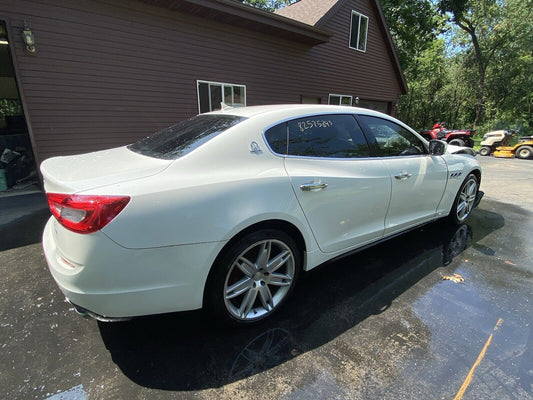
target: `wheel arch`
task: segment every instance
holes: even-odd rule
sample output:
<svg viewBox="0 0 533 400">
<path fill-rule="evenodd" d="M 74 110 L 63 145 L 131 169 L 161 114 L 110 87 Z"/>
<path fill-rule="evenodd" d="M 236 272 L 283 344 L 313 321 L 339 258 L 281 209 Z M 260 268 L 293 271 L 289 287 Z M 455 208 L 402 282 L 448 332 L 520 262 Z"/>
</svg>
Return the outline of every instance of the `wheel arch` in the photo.
<svg viewBox="0 0 533 400">
<path fill-rule="evenodd" d="M 475 169 L 471 171 L 466 175 L 468 176 L 470 174 L 474 174 L 478 180 L 478 183 L 480 186 L 481 182 L 481 170 L 479 169 Z"/>
<path fill-rule="evenodd" d="M 301 262 L 299 266 L 300 272 L 304 272 L 306 260 L 305 254 L 307 250 L 307 247 L 304 236 L 298 227 L 288 221 L 279 219 L 270 219 L 268 220 L 260 221 L 248 226 L 237 233 L 224 245 L 215 258 L 211 266 L 204 286 L 203 303 L 205 306 L 206 295 L 211 277 L 216 266 L 228 250 L 237 242 L 250 233 L 266 229 L 275 229 L 287 233 L 295 242 L 298 249 Z"/>
<path fill-rule="evenodd" d="M 467 173 L 465 178 L 461 183 L 455 197 L 453 202 L 448 213 L 448 217 L 449 219 L 454 211 L 454 209 L 457 197 L 462 189 L 463 186 L 468 179 L 469 175 L 473 175 L 476 177 L 478 185 L 477 188 L 478 192 L 481 184 L 481 170 L 477 168 L 475 168 Z"/>
</svg>

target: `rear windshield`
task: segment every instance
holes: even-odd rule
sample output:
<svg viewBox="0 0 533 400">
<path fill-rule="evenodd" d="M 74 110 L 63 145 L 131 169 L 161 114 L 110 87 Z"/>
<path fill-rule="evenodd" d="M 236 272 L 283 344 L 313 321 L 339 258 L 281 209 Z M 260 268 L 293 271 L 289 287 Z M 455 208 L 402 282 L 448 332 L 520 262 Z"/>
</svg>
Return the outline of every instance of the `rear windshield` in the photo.
<svg viewBox="0 0 533 400">
<path fill-rule="evenodd" d="M 130 150 L 143 155 L 151 157 L 169 160 L 176 159 L 192 151 L 224 131 L 247 118 L 229 115 L 198 115 L 194 117 L 180 122 L 128 146 Z"/>
</svg>

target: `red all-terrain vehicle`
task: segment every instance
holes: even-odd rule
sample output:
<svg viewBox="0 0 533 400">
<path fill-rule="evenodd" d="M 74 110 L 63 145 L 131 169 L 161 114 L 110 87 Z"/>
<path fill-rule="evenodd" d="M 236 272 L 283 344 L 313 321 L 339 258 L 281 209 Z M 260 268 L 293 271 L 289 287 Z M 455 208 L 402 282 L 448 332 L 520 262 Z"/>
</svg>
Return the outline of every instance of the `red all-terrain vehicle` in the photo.
<svg viewBox="0 0 533 400">
<path fill-rule="evenodd" d="M 432 130 L 426 130 L 419 133 L 429 141 L 435 139 L 443 140 L 452 145 L 460 146 L 462 147 L 466 146 L 471 148 L 474 146 L 474 142 L 472 138 L 476 130 L 449 130 L 445 128 L 442 124 L 437 124 L 433 125 Z"/>
</svg>

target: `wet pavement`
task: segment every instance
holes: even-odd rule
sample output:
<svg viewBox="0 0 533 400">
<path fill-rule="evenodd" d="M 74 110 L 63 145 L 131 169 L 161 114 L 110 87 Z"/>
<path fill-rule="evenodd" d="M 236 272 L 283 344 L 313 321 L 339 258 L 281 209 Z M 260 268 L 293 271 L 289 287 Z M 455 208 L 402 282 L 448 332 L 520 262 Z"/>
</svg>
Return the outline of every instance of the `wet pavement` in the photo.
<svg viewBox="0 0 533 400">
<path fill-rule="evenodd" d="M 533 227 L 532 213 L 522 208 L 486 199 L 473 213 L 466 224 L 459 227 L 440 221 L 304 275 L 291 298 L 277 316 L 255 327 L 240 330 L 220 328 L 201 311 L 139 318 L 128 322 L 104 323 L 78 317 L 64 300 L 48 272 L 37 236 L 19 235 L 22 245 L 14 247 L 15 240 L 4 242 L 10 230 L 0 230 L 3 246 L 0 250 L 0 399 L 310 399 L 533 399 L 533 251 L 530 244 Z M 38 210 L 30 224 L 35 227 L 43 223 L 45 214 Z M 12 222 L 19 226 L 30 222 L 27 215 L 20 215 Z M 464 278 L 464 283 L 442 279 L 455 273 Z"/>
</svg>

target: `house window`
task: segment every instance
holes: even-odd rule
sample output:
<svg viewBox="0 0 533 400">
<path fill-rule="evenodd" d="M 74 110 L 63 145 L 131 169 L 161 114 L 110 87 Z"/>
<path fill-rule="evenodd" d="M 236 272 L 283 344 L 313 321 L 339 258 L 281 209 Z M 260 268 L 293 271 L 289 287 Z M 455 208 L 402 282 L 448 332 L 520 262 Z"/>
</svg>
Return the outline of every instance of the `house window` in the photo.
<svg viewBox="0 0 533 400">
<path fill-rule="evenodd" d="M 305 95 L 301 95 L 300 98 L 300 103 L 303 104 L 321 104 L 321 102 L 322 102 L 320 97 L 317 97 Z"/>
<path fill-rule="evenodd" d="M 328 103 L 328 104 L 333 105 L 342 105 L 351 106 L 352 104 L 352 96 L 344 95 L 333 94 L 329 94 Z"/>
<path fill-rule="evenodd" d="M 379 101 L 369 100 L 360 100 L 358 104 L 359 107 L 370 109 L 381 112 L 386 114 L 390 114 L 390 106 L 391 106 L 390 102 Z"/>
<path fill-rule="evenodd" d="M 197 81 L 199 113 L 203 113 L 222 109 L 221 108 L 221 103 L 235 107 L 242 107 L 246 106 L 246 87 L 242 85 L 203 81 Z"/>
<path fill-rule="evenodd" d="M 368 17 L 352 10 L 351 22 L 350 37 L 350 41 L 349 46 L 350 48 L 364 52 L 366 51 L 366 46 L 368 26 Z"/>
</svg>

